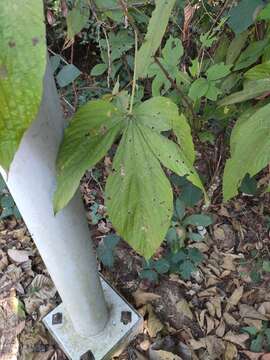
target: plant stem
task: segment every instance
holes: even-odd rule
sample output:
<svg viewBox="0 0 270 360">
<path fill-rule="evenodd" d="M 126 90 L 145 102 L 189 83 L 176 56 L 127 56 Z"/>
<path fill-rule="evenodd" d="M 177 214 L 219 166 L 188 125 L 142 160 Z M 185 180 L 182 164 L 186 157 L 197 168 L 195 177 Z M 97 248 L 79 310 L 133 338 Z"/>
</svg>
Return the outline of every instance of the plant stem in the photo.
<svg viewBox="0 0 270 360">
<path fill-rule="evenodd" d="M 131 114 L 132 113 L 134 100 L 136 87 L 137 74 L 137 61 L 138 43 L 138 39 L 137 32 L 134 28 L 135 42 L 135 49 L 134 66 L 133 78 L 132 87 L 131 99 L 130 101 L 129 114 Z"/>
<path fill-rule="evenodd" d="M 195 113 L 192 105 L 189 100 L 183 92 L 182 89 L 179 88 L 173 78 L 172 79 L 170 75 L 168 72 L 161 63 L 157 57 L 154 57 L 155 61 L 160 68 L 163 72 L 164 74 L 171 83 L 172 87 L 179 93 L 183 101 L 190 111 L 191 114 L 193 119 L 192 118 L 193 125 L 196 118 L 196 114 Z"/>
</svg>

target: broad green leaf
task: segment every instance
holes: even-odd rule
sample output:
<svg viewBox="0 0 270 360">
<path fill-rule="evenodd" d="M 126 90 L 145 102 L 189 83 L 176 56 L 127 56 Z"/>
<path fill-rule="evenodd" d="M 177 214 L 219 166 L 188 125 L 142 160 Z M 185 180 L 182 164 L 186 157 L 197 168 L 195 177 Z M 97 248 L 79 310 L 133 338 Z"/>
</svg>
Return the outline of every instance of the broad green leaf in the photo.
<svg viewBox="0 0 270 360">
<path fill-rule="evenodd" d="M 189 90 L 189 97 L 194 101 L 198 100 L 206 94 L 209 88 L 209 82 L 204 78 L 197 78 L 192 84 Z"/>
<path fill-rule="evenodd" d="M 148 258 L 150 258 L 161 243 L 165 237 L 171 219 L 173 207 L 173 200 L 172 191 L 170 184 L 163 171 L 159 162 L 150 148 L 142 130 L 134 121 L 131 121 L 122 138 L 113 162 L 113 171 L 107 180 L 106 189 L 106 204 L 111 221 L 119 234 L 138 252 Z"/>
<path fill-rule="evenodd" d="M 215 81 L 225 77 L 230 74 L 230 71 L 231 65 L 225 65 L 225 64 L 221 62 L 222 63 L 215 64 L 208 68 L 207 73 L 206 71 L 207 79 L 210 81 Z"/>
<path fill-rule="evenodd" d="M 173 131 L 174 133 L 177 137 L 177 141 L 186 157 L 192 165 L 194 163 L 195 159 L 195 152 L 194 145 L 191 132 L 191 129 L 186 118 L 185 118 L 184 114 L 179 115 L 181 116 L 175 116 L 173 119 Z"/>
<path fill-rule="evenodd" d="M 161 43 L 162 39 L 167 27 L 171 13 L 175 3 L 175 0 L 155 0 L 156 7 L 152 14 L 144 41 L 140 48 L 138 52 L 137 61 L 137 77 L 145 77 L 149 66 L 153 60 L 152 58 L 155 54 L 157 50 Z"/>
<path fill-rule="evenodd" d="M 91 101 L 81 107 L 75 115 L 69 126 L 66 130 L 64 140 L 60 148 L 57 161 L 57 189 L 54 196 L 54 211 L 57 212 L 63 208 L 71 200 L 79 185 L 80 181 L 86 170 L 92 167 L 104 157 L 116 138 L 120 133 L 123 127 L 123 121 L 120 113 L 111 103 L 101 100 Z"/>
<path fill-rule="evenodd" d="M 155 261 L 154 265 L 154 269 L 160 274 L 164 274 L 168 272 L 170 268 L 170 263 L 165 259 L 160 259 L 156 261 Z"/>
<path fill-rule="evenodd" d="M 266 47 L 269 43 L 269 39 L 263 39 L 265 40 L 260 40 L 252 43 L 242 52 L 235 65 L 232 71 L 236 71 L 241 70 L 248 67 L 253 64 L 261 57 L 264 52 Z"/>
<path fill-rule="evenodd" d="M 65 65 L 59 72 L 56 77 L 57 82 L 60 87 L 64 87 L 68 85 L 74 81 L 81 73 L 79 69 L 75 66 L 72 64 L 67 64 L 69 65 Z"/>
<path fill-rule="evenodd" d="M 257 17 L 257 20 L 270 20 L 270 4 L 268 3 L 259 13 Z"/>
<path fill-rule="evenodd" d="M 222 94 L 222 91 L 216 86 L 214 82 L 209 82 L 209 86 L 207 91 L 205 95 L 206 98 L 212 101 L 216 101 L 219 95 Z"/>
<path fill-rule="evenodd" d="M 46 50 L 45 29 L 43 11 L 43 1 L 39 0 L 19 0 L 15 1 L 0 1 L 0 110 L 0 164 L 7 170 L 10 165 L 24 133 L 35 118 L 39 109 L 43 91 L 43 80 L 46 64 Z"/>
<path fill-rule="evenodd" d="M 76 0 L 73 9 L 68 12 L 67 19 L 67 36 L 68 40 L 71 40 L 87 25 L 90 13 L 89 1 L 87 0 Z"/>
<path fill-rule="evenodd" d="M 134 111 L 134 115 L 139 123 L 150 128 L 156 132 L 160 132 L 169 130 L 173 128 L 173 123 L 175 118 L 179 116 L 178 113 L 178 109 L 177 105 L 167 98 L 158 96 L 159 97 L 154 97 L 142 103 L 135 107 Z"/>
<path fill-rule="evenodd" d="M 250 81 L 247 82 L 243 90 L 232 94 L 226 97 L 220 101 L 218 103 L 219 106 L 224 106 L 233 104 L 249 100 L 260 96 L 270 91 L 270 77 L 269 79 L 265 79 Z"/>
<path fill-rule="evenodd" d="M 169 140 L 164 136 L 152 131 L 146 127 L 138 125 L 140 128 L 149 146 L 155 155 L 163 165 L 172 171 L 176 174 L 180 176 L 186 176 L 188 180 L 198 187 L 204 191 L 204 188 L 200 179 L 196 171 L 193 166 L 189 161 L 179 146 L 173 142 Z"/>
<path fill-rule="evenodd" d="M 259 333 L 255 339 L 251 341 L 250 350 L 254 352 L 260 352 L 262 351 L 264 338 L 263 334 Z"/>
<path fill-rule="evenodd" d="M 177 198 L 175 202 L 175 212 L 179 220 L 182 220 L 185 215 L 185 203 L 179 198 Z"/>
<path fill-rule="evenodd" d="M 185 225 L 202 226 L 206 227 L 207 226 L 211 225 L 213 222 L 212 218 L 208 215 L 200 214 L 193 214 L 195 215 L 191 215 L 186 218 L 185 219 L 183 223 Z"/>
<path fill-rule="evenodd" d="M 191 207 L 195 206 L 202 198 L 203 196 L 202 190 L 197 187 L 192 184 L 193 183 L 188 182 L 187 185 L 181 187 L 181 193 L 179 199 L 184 202 L 187 207 Z"/>
<path fill-rule="evenodd" d="M 253 177 L 251 177 L 247 174 L 246 174 L 242 181 L 241 185 L 239 189 L 242 193 L 252 195 L 256 195 L 257 191 L 257 182 L 255 178 Z"/>
<path fill-rule="evenodd" d="M 103 74 L 107 69 L 108 68 L 106 64 L 102 63 L 100 64 L 98 64 L 93 67 L 91 71 L 91 76 L 99 76 Z"/>
<path fill-rule="evenodd" d="M 191 277 L 192 273 L 196 271 L 197 270 L 194 264 L 189 260 L 187 260 L 182 263 L 181 263 L 179 267 L 179 271 L 181 276 L 184 280 L 189 280 Z"/>
<path fill-rule="evenodd" d="M 269 119 L 270 103 L 260 109 L 248 119 L 243 122 L 241 126 L 237 128 L 237 133 L 235 136 L 232 131 L 233 140 L 233 151 L 231 154 L 231 158 L 226 162 L 223 180 L 223 195 L 226 202 L 228 200 L 238 194 L 238 189 L 244 176 L 248 173 L 251 177 L 255 175 L 265 167 L 267 166 L 270 161 L 270 124 Z"/>
<path fill-rule="evenodd" d="M 268 272 L 270 273 L 270 261 L 269 260 L 265 260 L 264 262 L 263 260 L 263 264 L 262 267 L 263 271 Z"/>
<path fill-rule="evenodd" d="M 234 38 L 231 42 L 227 52 L 226 60 L 226 64 L 229 65 L 234 64 L 237 59 L 239 56 L 242 50 L 245 45 L 248 38 L 249 33 L 248 31 L 244 31 L 234 37 Z"/>
<path fill-rule="evenodd" d="M 270 61 L 268 61 L 266 62 L 255 66 L 249 70 L 244 74 L 245 78 L 249 80 L 258 80 L 268 78 L 270 78 Z"/>
<path fill-rule="evenodd" d="M 238 34 L 245 30 L 251 25 L 253 24 L 255 17 L 256 12 L 258 8 L 262 5 L 263 5 L 263 0 L 240 0 L 240 1 L 237 6 L 231 8 L 229 12 L 229 18 L 228 23 L 232 30 L 237 34 Z"/>
</svg>

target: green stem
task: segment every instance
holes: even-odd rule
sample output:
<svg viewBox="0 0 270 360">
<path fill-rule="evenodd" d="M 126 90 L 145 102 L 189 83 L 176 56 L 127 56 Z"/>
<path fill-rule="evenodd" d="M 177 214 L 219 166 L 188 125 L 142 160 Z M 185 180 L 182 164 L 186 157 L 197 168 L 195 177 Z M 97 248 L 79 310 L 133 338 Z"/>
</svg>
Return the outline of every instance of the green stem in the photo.
<svg viewBox="0 0 270 360">
<path fill-rule="evenodd" d="M 135 50 L 134 67 L 133 79 L 132 86 L 132 90 L 130 103 L 129 114 L 131 114 L 132 113 L 134 100 L 136 87 L 137 73 L 137 61 L 138 43 L 138 39 L 137 32 L 134 28 L 135 40 Z"/>
</svg>

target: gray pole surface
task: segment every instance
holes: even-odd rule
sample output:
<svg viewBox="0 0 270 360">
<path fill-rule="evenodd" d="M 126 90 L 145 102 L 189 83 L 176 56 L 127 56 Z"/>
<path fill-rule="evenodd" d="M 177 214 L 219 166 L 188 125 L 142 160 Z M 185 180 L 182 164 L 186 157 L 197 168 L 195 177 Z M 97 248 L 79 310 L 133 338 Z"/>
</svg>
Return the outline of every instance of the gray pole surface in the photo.
<svg viewBox="0 0 270 360">
<path fill-rule="evenodd" d="M 96 266 L 96 259 L 92 245 L 82 202 L 78 193 L 65 209 L 54 217 L 52 199 L 56 184 L 55 177 L 55 161 L 65 125 L 53 77 L 48 68 L 45 77 L 43 98 L 40 110 L 36 120 L 25 135 L 13 161 L 8 175 L 0 168 L 1 172 L 38 249 L 57 288 L 75 329 L 80 335 L 85 337 L 97 334 L 102 331 L 105 326 L 109 316 Z"/>
</svg>

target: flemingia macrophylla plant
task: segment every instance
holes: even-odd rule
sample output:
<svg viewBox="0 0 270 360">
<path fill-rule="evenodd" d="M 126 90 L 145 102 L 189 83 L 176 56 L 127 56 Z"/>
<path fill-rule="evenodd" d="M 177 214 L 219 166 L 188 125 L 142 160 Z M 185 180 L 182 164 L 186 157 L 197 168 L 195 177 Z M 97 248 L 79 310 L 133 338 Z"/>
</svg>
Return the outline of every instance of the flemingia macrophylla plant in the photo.
<svg viewBox="0 0 270 360">
<path fill-rule="evenodd" d="M 66 130 L 63 142 L 60 148 L 57 164 L 57 177 L 58 185 L 54 200 L 55 213 L 59 211 L 70 201 L 79 185 L 81 179 L 87 169 L 91 168 L 104 157 L 115 141 L 120 140 L 113 162 L 112 170 L 107 181 L 105 191 L 105 201 L 110 219 L 117 232 L 139 253 L 147 258 L 151 257 L 163 240 L 169 227 L 173 211 L 173 194 L 170 183 L 163 170 L 162 166 L 181 176 L 185 176 L 198 187 L 204 189 L 201 181 L 193 166 L 195 154 L 190 129 L 187 121 L 183 115 L 179 115 L 177 105 L 167 98 L 163 97 L 155 97 L 128 108 L 118 107 L 111 101 L 102 99 L 90 101 L 79 109 Z M 174 132 L 178 142 L 170 141 L 163 133 L 170 130 Z"/>
</svg>

